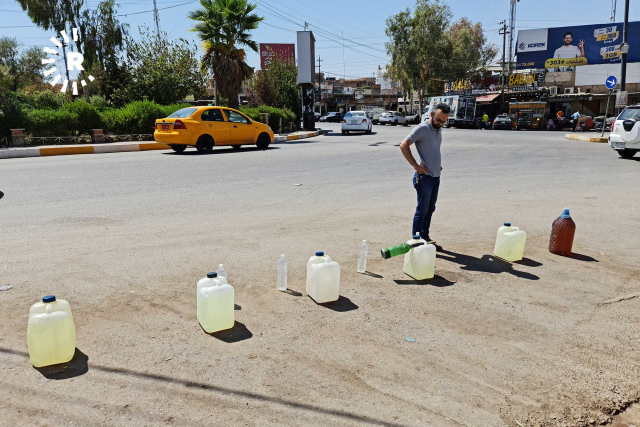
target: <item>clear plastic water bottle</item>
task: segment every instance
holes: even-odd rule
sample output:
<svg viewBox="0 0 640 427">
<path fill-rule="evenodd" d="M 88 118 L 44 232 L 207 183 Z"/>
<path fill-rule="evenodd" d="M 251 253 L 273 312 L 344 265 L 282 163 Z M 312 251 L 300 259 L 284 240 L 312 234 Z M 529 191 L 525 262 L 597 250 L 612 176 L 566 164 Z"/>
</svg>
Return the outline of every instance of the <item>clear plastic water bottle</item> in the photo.
<svg viewBox="0 0 640 427">
<path fill-rule="evenodd" d="M 366 271 L 367 256 L 368 252 L 368 247 L 365 239 L 362 243 L 359 247 L 359 250 L 357 268 L 357 272 L 361 273 L 365 273 Z"/>
<path fill-rule="evenodd" d="M 218 277 L 225 277 L 227 280 L 228 281 L 227 271 L 224 269 L 223 264 L 219 264 L 219 268 L 216 271 Z"/>
<path fill-rule="evenodd" d="M 278 269 L 277 284 L 278 290 L 283 291 L 287 291 L 287 276 L 288 272 L 287 267 L 287 262 L 283 253 L 278 262 Z"/>
</svg>

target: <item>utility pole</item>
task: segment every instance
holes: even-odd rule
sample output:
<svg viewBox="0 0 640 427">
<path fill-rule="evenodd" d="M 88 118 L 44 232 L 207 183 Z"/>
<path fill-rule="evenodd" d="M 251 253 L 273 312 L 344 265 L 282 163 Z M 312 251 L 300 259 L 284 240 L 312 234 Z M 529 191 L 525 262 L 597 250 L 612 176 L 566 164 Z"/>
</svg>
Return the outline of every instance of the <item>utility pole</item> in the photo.
<svg viewBox="0 0 640 427">
<path fill-rule="evenodd" d="M 617 0 L 612 0 L 612 8 L 610 18 L 610 22 L 613 23 L 614 23 L 616 18 Z"/>
<path fill-rule="evenodd" d="M 499 32 L 500 35 L 503 35 L 503 45 L 502 62 L 501 85 L 501 100 L 500 113 L 504 112 L 504 105 L 505 101 L 504 97 L 505 81 L 505 61 L 506 39 L 506 35 L 510 33 L 507 30 L 506 20 L 499 23 L 502 24 L 502 28 Z"/>
<path fill-rule="evenodd" d="M 160 37 L 159 18 L 158 10 L 156 4 L 156 0 L 153 0 L 154 8 L 153 10 L 154 14 L 154 20 L 156 28 L 157 37 L 159 38 Z"/>
<path fill-rule="evenodd" d="M 67 44 L 62 36 L 60 41 L 62 46 L 63 52 L 63 57 L 65 65 L 66 79 L 66 80 L 63 85 L 63 86 L 65 90 L 68 94 L 68 98 L 70 98 L 71 97 L 69 84 L 70 84 L 70 79 L 68 67 L 67 60 L 66 50 Z"/>
<path fill-rule="evenodd" d="M 629 46 L 627 42 L 628 38 L 628 27 L 629 5 L 629 0 L 625 0 L 624 24 L 623 31 L 623 42 L 619 49 L 622 51 L 621 60 L 621 73 L 620 90 L 625 92 L 626 88 L 626 77 L 627 61 L 627 57 Z"/>
<path fill-rule="evenodd" d="M 322 60 L 319 54 L 318 61 L 318 90 L 320 94 L 320 99 L 319 101 L 320 105 L 320 109 L 319 113 L 322 114 L 322 92 L 321 85 L 322 81 L 321 72 L 321 64 Z"/>
</svg>

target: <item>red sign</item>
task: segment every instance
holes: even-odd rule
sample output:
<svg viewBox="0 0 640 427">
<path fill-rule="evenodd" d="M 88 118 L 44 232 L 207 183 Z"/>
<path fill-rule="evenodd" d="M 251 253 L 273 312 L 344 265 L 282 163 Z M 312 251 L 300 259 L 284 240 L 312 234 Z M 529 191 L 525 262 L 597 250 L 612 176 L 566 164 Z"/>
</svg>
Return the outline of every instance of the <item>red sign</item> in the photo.
<svg viewBox="0 0 640 427">
<path fill-rule="evenodd" d="M 270 63 L 272 58 L 276 57 L 285 61 L 295 64 L 295 44 L 264 44 L 260 43 L 260 55 L 261 69 L 264 70 L 268 67 Z"/>
</svg>

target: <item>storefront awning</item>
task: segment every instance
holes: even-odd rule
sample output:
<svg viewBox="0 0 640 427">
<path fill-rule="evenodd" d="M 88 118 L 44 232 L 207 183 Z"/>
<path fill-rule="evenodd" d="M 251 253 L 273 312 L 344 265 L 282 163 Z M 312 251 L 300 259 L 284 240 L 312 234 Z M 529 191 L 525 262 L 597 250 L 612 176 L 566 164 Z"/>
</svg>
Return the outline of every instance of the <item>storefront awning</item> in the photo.
<svg viewBox="0 0 640 427">
<path fill-rule="evenodd" d="M 488 94 L 490 95 L 486 95 L 478 96 L 476 99 L 476 103 L 489 103 L 493 102 L 493 100 L 499 96 L 501 95 L 499 94 Z"/>
</svg>

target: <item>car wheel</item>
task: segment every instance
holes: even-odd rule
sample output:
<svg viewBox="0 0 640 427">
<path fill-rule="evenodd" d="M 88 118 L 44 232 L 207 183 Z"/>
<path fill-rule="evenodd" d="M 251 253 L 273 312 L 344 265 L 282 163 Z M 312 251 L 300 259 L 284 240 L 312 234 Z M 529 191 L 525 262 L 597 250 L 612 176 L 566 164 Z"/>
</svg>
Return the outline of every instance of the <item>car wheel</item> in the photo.
<svg viewBox="0 0 640 427">
<path fill-rule="evenodd" d="M 241 145 L 232 145 L 232 149 L 235 150 L 239 150 L 241 147 Z"/>
<path fill-rule="evenodd" d="M 172 150 L 178 153 L 180 153 L 184 152 L 187 146 L 185 145 L 169 145 Z"/>
<path fill-rule="evenodd" d="M 341 135 L 346 135 L 346 132 L 344 131 L 340 132 L 343 134 Z"/>
<path fill-rule="evenodd" d="M 198 140 L 196 144 L 196 148 L 199 153 L 204 154 L 212 152 L 213 147 L 214 143 L 210 136 L 202 135 Z"/>
<path fill-rule="evenodd" d="M 637 151 L 636 150 L 624 149 L 622 150 L 617 150 L 618 153 L 620 157 L 627 159 L 634 157 Z"/>
<path fill-rule="evenodd" d="M 398 124 L 398 120 L 396 120 L 393 122 L 393 126 L 397 126 Z"/>
<path fill-rule="evenodd" d="M 403 125 L 404 126 L 409 126 L 409 123 L 406 119 Z"/>
<path fill-rule="evenodd" d="M 270 137 L 266 134 L 261 134 L 258 138 L 257 142 L 256 143 L 257 148 L 261 150 L 266 150 L 268 147 L 271 141 L 270 142 Z"/>
</svg>

